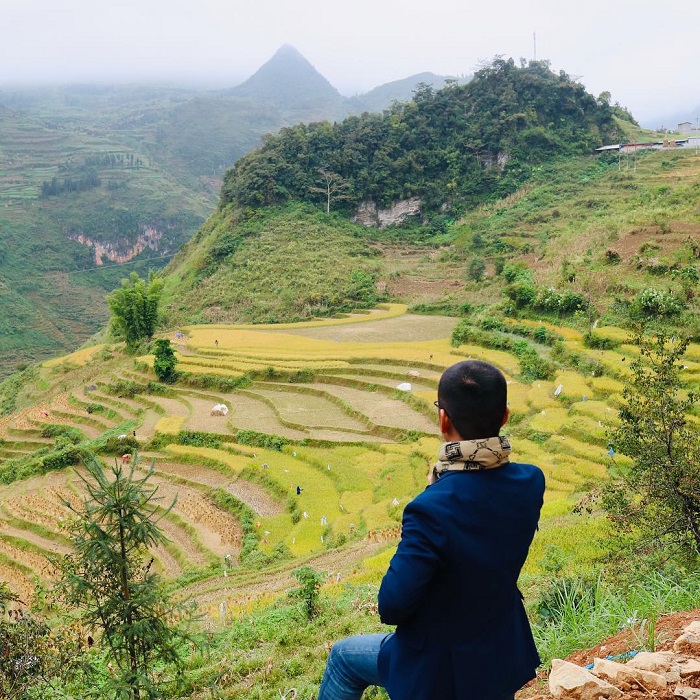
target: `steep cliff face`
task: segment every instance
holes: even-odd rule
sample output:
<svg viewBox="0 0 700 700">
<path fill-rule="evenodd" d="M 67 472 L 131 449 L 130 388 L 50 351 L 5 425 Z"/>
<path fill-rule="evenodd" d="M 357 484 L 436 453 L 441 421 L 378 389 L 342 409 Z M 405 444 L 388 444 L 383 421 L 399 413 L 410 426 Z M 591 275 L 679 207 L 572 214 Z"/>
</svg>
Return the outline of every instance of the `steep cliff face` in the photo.
<svg viewBox="0 0 700 700">
<path fill-rule="evenodd" d="M 389 209 L 380 209 L 375 202 L 371 201 L 362 202 L 358 207 L 356 214 L 352 220 L 365 226 L 383 228 L 403 222 L 410 217 L 420 215 L 421 211 L 421 202 L 420 198 L 414 197 L 396 202 Z"/>
<path fill-rule="evenodd" d="M 147 248 L 157 251 L 159 242 L 163 236 L 163 232 L 151 227 L 146 227 L 133 245 L 124 245 L 101 242 L 90 237 L 81 232 L 70 234 L 69 238 L 83 245 L 93 248 L 96 266 L 103 266 L 105 260 L 120 263 L 127 262 L 135 257 Z"/>
</svg>

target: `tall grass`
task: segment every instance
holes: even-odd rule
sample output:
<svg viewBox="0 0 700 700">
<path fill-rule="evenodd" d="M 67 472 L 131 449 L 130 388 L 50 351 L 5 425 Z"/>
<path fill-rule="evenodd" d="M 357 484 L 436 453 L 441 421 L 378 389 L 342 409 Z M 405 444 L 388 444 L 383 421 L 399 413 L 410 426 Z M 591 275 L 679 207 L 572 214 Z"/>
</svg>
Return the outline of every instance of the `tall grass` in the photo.
<svg viewBox="0 0 700 700">
<path fill-rule="evenodd" d="M 556 580 L 540 600 L 537 610 L 542 620 L 533 627 L 537 647 L 544 663 L 548 666 L 553 658 L 564 658 L 575 651 L 596 645 L 607 637 L 627 628 L 632 632 L 633 646 L 638 650 L 652 650 L 656 642 L 654 634 L 657 619 L 670 612 L 696 608 L 700 599 L 700 573 L 688 574 L 653 571 L 628 586 L 606 582 L 600 577 L 588 581 L 580 578 Z"/>
</svg>

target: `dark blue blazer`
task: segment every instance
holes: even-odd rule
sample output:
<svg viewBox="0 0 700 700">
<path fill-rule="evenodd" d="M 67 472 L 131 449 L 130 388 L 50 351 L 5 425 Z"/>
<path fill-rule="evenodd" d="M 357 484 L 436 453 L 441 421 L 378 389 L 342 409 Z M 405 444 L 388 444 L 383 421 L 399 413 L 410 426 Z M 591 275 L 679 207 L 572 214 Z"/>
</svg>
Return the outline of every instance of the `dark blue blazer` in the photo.
<svg viewBox="0 0 700 700">
<path fill-rule="evenodd" d="M 502 700 L 532 678 L 540 662 L 516 583 L 537 527 L 544 491 L 544 477 L 539 468 L 528 464 L 511 463 L 499 468 L 480 471 L 448 471 L 406 506 L 403 516 L 402 537 L 379 590 L 379 612 L 382 622 L 397 626 L 396 633 L 383 644 L 379 657 L 379 675 L 393 700 Z"/>
</svg>

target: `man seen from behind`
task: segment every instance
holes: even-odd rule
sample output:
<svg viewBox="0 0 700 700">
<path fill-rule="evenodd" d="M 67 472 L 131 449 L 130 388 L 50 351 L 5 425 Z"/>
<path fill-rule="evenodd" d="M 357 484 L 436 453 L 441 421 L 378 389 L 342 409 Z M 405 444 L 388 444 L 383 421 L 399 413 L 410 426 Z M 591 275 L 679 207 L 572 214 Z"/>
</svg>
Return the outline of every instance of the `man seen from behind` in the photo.
<svg viewBox="0 0 700 700">
<path fill-rule="evenodd" d="M 445 441 L 429 477 L 429 486 L 404 508 L 401 540 L 380 586 L 379 612 L 382 622 L 397 626 L 394 633 L 359 635 L 336 642 L 330 654 L 317 700 L 359 700 L 365 688 L 371 685 L 385 686 L 392 700 L 509 700 L 520 687 L 534 676 L 539 659 L 516 583 L 535 532 L 543 500 L 544 476 L 537 466 L 509 461 L 510 443 L 499 432 L 508 419 L 507 386 L 503 373 L 488 363 L 469 360 L 450 366 L 439 380 L 437 408 L 440 431 Z"/>
</svg>

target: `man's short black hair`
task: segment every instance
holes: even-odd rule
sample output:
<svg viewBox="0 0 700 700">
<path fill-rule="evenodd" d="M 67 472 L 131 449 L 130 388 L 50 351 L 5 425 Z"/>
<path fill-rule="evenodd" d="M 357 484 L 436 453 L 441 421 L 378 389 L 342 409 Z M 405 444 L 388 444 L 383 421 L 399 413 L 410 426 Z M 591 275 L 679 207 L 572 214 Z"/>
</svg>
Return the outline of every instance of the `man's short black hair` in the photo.
<svg viewBox="0 0 700 700">
<path fill-rule="evenodd" d="M 462 439 L 467 440 L 498 436 L 507 407 L 507 384 L 504 375 L 494 366 L 483 361 L 470 360 L 460 362 L 448 368 L 441 376 L 438 389 L 438 406 L 444 409 Z"/>
</svg>

